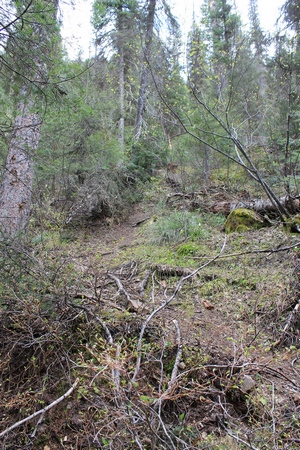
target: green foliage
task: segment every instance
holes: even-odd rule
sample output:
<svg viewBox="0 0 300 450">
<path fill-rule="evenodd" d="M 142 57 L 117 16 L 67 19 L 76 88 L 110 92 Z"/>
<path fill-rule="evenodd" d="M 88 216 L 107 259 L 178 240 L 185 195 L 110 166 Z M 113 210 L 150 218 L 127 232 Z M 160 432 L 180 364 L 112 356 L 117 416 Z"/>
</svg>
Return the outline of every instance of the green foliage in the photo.
<svg viewBox="0 0 300 450">
<path fill-rule="evenodd" d="M 92 23 L 94 27 L 98 32 L 108 25 L 114 20 L 118 21 L 118 16 L 121 15 L 128 16 L 132 14 L 132 11 L 136 11 L 138 4 L 138 0 L 128 0 L 125 2 L 121 0 L 95 0 L 93 4 L 93 12 Z"/>
<path fill-rule="evenodd" d="M 184 243 L 179 246 L 176 251 L 178 255 L 184 256 L 188 256 L 192 255 L 197 251 L 198 247 L 192 243 Z"/>
<path fill-rule="evenodd" d="M 282 8 L 283 9 L 284 17 L 285 20 L 291 28 L 299 32 L 299 23 L 300 17 L 299 4 L 298 0 L 286 0 Z"/>
<path fill-rule="evenodd" d="M 145 180 L 149 178 L 156 167 L 159 167 L 166 164 L 168 153 L 165 147 L 160 147 L 159 142 L 159 136 L 155 137 L 153 132 L 152 136 L 147 137 L 145 136 L 135 143 L 133 147 L 132 156 L 130 161 L 127 166 L 129 170 L 133 170 L 140 178 Z"/>
<path fill-rule="evenodd" d="M 66 262 L 63 257 L 59 260 L 53 261 L 50 256 L 48 259 L 45 254 L 53 249 L 58 247 L 61 243 L 56 232 L 47 231 L 32 238 L 32 240 L 22 244 L 19 240 L 9 241 L 2 239 L 0 249 L 0 269 L 3 276 L 0 283 L 0 291 L 2 294 L 2 305 L 12 309 L 15 304 L 19 307 L 22 302 L 26 305 L 30 305 L 38 310 L 46 310 L 51 314 L 55 312 L 57 305 L 54 300 L 54 292 L 58 289 L 66 289 L 74 283 L 76 278 L 73 265 Z M 29 245 L 33 248 L 36 255 L 42 254 L 44 258 L 43 267 L 39 267 L 39 259 L 32 256 L 26 249 Z"/>
<path fill-rule="evenodd" d="M 188 239 L 195 241 L 207 238 L 210 235 L 207 229 L 203 224 L 199 215 L 188 212 L 174 212 L 170 214 L 171 215 L 159 217 L 143 227 L 143 232 L 148 238 L 149 242 L 157 244 L 157 245 L 178 242 L 184 239 Z"/>
<path fill-rule="evenodd" d="M 207 37 L 212 48 L 212 57 L 217 63 L 224 62 L 227 64 L 228 60 L 228 56 L 233 49 L 235 40 L 241 21 L 240 17 L 232 11 L 233 8 L 230 0 L 217 0 L 212 4 L 208 1 L 205 2 L 203 8 L 203 22 L 207 29 Z"/>
<path fill-rule="evenodd" d="M 33 91 L 36 97 L 43 97 L 39 94 L 49 94 L 52 84 L 62 80 L 54 69 L 60 59 L 61 47 L 61 42 L 59 34 L 59 28 L 56 17 L 58 3 L 56 0 L 50 1 L 38 0 L 34 2 L 25 2 L 21 1 L 14 2 L 15 6 L 15 20 L 11 20 L 6 29 L 8 36 L 6 51 L 5 71 L 7 75 L 10 73 L 10 78 L 14 84 L 14 89 L 20 90 L 22 86 L 26 85 L 27 89 L 27 96 L 29 91 Z"/>
<path fill-rule="evenodd" d="M 287 218 L 284 224 L 285 228 L 288 232 L 292 232 L 299 233 L 300 229 L 300 215 L 298 214 L 290 218 Z"/>
<path fill-rule="evenodd" d="M 64 72 L 67 78 L 76 72 L 83 71 L 82 75 L 64 85 L 67 95 L 59 98 L 57 102 L 49 105 L 45 118 L 45 122 L 42 132 L 36 167 L 37 173 L 37 185 L 39 189 L 43 189 L 55 195 L 60 191 L 60 196 L 76 192 L 77 188 L 83 182 L 83 178 L 94 172 L 97 168 L 110 169 L 122 164 L 125 157 L 120 148 L 115 123 L 116 106 L 114 101 L 115 95 L 112 88 L 106 79 L 105 74 L 108 64 L 103 60 L 101 64 L 88 72 L 86 63 L 65 63 Z M 97 91 L 95 84 L 101 81 L 104 90 Z M 100 79 L 99 74 L 103 68 L 104 78 Z"/>
<path fill-rule="evenodd" d="M 0 116 L 0 161 L 4 161 L 7 151 L 7 131 L 11 129 L 13 118 L 13 113 L 14 109 L 13 98 L 7 94 L 7 89 L 5 85 L 1 83 L 2 80 L 0 78 L 0 101 L 1 105 Z"/>
</svg>

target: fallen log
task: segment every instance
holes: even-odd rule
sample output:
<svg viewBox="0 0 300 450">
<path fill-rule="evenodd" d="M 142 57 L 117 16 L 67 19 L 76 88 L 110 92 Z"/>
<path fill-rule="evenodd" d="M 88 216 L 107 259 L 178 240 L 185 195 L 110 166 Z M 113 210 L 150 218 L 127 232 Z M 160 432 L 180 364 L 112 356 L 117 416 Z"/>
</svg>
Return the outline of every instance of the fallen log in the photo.
<svg viewBox="0 0 300 450">
<path fill-rule="evenodd" d="M 235 209 L 245 208 L 253 210 L 260 214 L 269 214 L 271 215 L 276 214 L 277 216 L 277 211 L 274 205 L 269 200 L 263 199 L 255 199 L 253 200 L 245 200 L 237 202 L 230 202 L 226 201 L 213 203 L 210 208 L 211 212 L 215 213 L 219 213 L 228 214 Z M 293 198 L 289 196 L 284 196 L 279 198 L 280 204 L 285 207 L 288 212 L 292 215 L 300 213 L 300 196 L 295 197 Z M 206 206 L 207 209 L 207 203 Z"/>
<path fill-rule="evenodd" d="M 177 192 L 168 195 L 167 200 L 169 204 L 171 200 L 175 198 L 183 199 L 190 204 L 190 209 L 199 209 L 203 211 L 223 214 L 227 216 L 232 211 L 236 209 L 249 209 L 263 215 L 278 216 L 278 211 L 275 205 L 268 199 L 256 199 L 250 200 L 249 198 L 236 201 L 230 201 L 228 193 L 220 193 L 225 199 L 213 201 L 216 194 L 209 195 L 205 195 L 201 192 L 197 192 L 185 193 Z M 294 215 L 300 213 L 300 196 L 293 197 L 288 195 L 277 198 L 280 203 L 290 215 Z"/>
<path fill-rule="evenodd" d="M 193 271 L 189 269 L 181 267 L 172 267 L 167 265 L 153 264 L 151 266 L 151 270 L 155 270 L 156 272 L 162 276 L 168 277 L 175 276 L 179 277 L 186 276 L 190 276 Z"/>
</svg>

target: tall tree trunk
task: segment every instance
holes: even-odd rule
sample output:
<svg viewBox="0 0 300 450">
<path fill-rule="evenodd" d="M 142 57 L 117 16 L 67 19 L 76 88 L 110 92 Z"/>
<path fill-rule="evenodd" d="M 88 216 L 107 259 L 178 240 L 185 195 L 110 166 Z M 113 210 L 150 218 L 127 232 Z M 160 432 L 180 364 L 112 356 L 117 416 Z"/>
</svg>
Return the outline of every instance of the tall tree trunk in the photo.
<svg viewBox="0 0 300 450">
<path fill-rule="evenodd" d="M 119 53 L 120 53 L 119 60 L 119 97 L 120 117 L 118 123 L 118 138 L 122 153 L 124 152 L 124 138 L 125 110 L 124 104 L 125 100 L 124 99 L 125 95 L 124 91 L 125 79 L 124 52 L 124 48 L 120 46 Z"/>
<path fill-rule="evenodd" d="M 33 159 L 38 146 L 42 121 L 42 114 L 37 112 L 40 108 L 40 93 L 48 84 L 48 70 L 49 58 L 52 47 L 52 37 L 56 29 L 56 14 L 59 0 L 39 0 L 35 2 L 28 0 L 20 5 L 16 2 L 17 12 L 22 19 L 22 24 L 11 31 L 11 52 L 16 48 L 13 61 L 23 79 L 23 85 L 21 86 L 15 120 L 0 189 L 0 232 L 5 236 L 12 237 L 25 229 L 29 222 L 34 172 Z M 23 12 L 26 19 L 23 25 Z M 18 53 L 20 46 L 23 54 Z"/>
<path fill-rule="evenodd" d="M 152 42 L 153 38 L 154 20 L 155 11 L 156 5 L 156 0 L 149 0 L 147 20 L 146 31 L 146 37 L 145 42 L 143 63 L 140 81 L 139 95 L 137 108 L 137 112 L 134 130 L 134 141 L 138 140 L 141 134 L 142 128 L 143 117 L 145 110 L 147 96 L 147 92 L 149 80 L 149 71 L 148 67 L 149 61 L 151 54 Z"/>
<path fill-rule="evenodd" d="M 118 122 L 118 138 L 122 153 L 124 152 L 124 138 L 125 116 L 125 56 L 124 42 L 125 38 L 125 21 L 124 6 L 122 2 L 119 2 L 117 9 L 117 27 L 118 33 L 117 42 L 117 46 L 119 57 L 119 62 L 118 60 L 119 68 L 119 100 L 120 116 Z"/>
<path fill-rule="evenodd" d="M 29 221 L 34 170 L 33 165 L 33 158 L 39 142 L 41 121 L 37 115 L 31 112 L 30 102 L 25 103 L 27 90 L 26 86 L 22 86 L 22 98 L 19 103 L 18 108 L 18 114 L 15 119 L 14 128 L 11 141 L 10 143 L 0 190 L 0 222 L 1 230 L 5 235 L 12 236 L 25 228 Z"/>
</svg>

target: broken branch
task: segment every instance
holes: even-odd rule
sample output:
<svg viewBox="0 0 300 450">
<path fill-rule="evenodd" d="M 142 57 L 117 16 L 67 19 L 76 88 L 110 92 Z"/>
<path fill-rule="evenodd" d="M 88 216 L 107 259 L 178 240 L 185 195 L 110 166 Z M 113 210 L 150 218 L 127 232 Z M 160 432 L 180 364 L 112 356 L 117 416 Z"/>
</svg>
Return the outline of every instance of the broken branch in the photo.
<svg viewBox="0 0 300 450">
<path fill-rule="evenodd" d="M 2 437 L 14 429 L 18 427 L 36 417 L 40 415 L 41 414 L 45 415 L 44 414 L 59 403 L 69 396 L 74 390 L 79 382 L 79 378 L 78 377 L 68 391 L 49 405 L 42 409 L 32 414 L 28 417 L 18 422 L 17 422 L 2 432 L 0 434 L 0 438 Z"/>
</svg>

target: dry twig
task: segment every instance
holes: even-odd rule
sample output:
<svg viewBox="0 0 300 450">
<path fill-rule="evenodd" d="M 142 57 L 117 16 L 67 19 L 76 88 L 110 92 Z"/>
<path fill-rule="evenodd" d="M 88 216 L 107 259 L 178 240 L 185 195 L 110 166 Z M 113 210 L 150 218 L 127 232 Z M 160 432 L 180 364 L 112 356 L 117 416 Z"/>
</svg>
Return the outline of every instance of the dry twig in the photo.
<svg viewBox="0 0 300 450">
<path fill-rule="evenodd" d="M 144 293 L 145 288 L 146 288 L 151 275 L 151 270 L 147 268 L 146 273 L 144 278 L 141 282 L 139 286 L 139 294 L 142 296 Z"/>
<path fill-rule="evenodd" d="M 44 408 L 38 411 L 37 411 L 28 417 L 18 422 L 7 428 L 7 429 L 0 433 L 0 438 L 4 436 L 11 431 L 16 428 L 36 417 L 40 415 L 41 414 L 45 415 L 44 414 L 59 403 L 69 396 L 74 390 L 76 388 L 79 381 L 79 378 L 77 378 L 69 390 L 64 394 L 60 397 Z"/>
<path fill-rule="evenodd" d="M 119 291 L 119 293 L 123 293 L 129 302 L 131 301 L 131 300 L 130 296 L 126 290 L 118 277 L 113 274 L 109 273 L 108 272 L 108 276 L 113 279 L 116 283 L 118 287 Z"/>
<path fill-rule="evenodd" d="M 298 242 L 290 246 L 287 246 L 283 247 L 279 246 L 275 248 L 264 249 L 252 250 L 245 251 L 237 253 L 228 254 L 222 255 L 218 258 L 222 259 L 232 257 L 241 256 L 249 254 L 256 254 L 267 253 L 271 254 L 280 252 L 285 251 L 287 251 L 300 246 L 300 242 Z M 192 259 L 203 259 L 206 257 L 192 257 Z"/>
<path fill-rule="evenodd" d="M 90 315 L 101 325 L 104 330 L 107 337 L 108 342 L 112 345 L 114 343 L 113 340 L 112 336 L 105 322 L 102 320 L 91 311 L 87 308 L 85 306 L 73 304 L 72 302 L 69 302 L 70 306 L 71 306 L 74 308 L 80 309 L 84 311 L 89 315 Z"/>
<path fill-rule="evenodd" d="M 299 301 L 291 312 L 289 316 L 286 324 L 282 332 L 280 337 L 276 342 L 272 344 L 272 348 L 274 348 L 281 344 L 287 332 L 290 328 L 295 319 L 295 317 L 297 314 L 300 308 L 300 299 Z"/>
<path fill-rule="evenodd" d="M 176 334 L 176 339 L 178 347 L 176 357 L 173 368 L 170 381 L 169 384 L 169 388 L 172 388 L 176 380 L 178 372 L 178 368 L 180 363 L 182 352 L 181 334 L 179 325 L 177 320 L 173 320 L 174 326 L 175 324 Z"/>
<path fill-rule="evenodd" d="M 176 339 L 178 347 L 176 356 L 171 376 L 170 381 L 169 381 L 167 390 L 161 395 L 157 401 L 154 406 L 160 408 L 162 403 L 169 395 L 173 389 L 175 385 L 177 377 L 179 364 L 181 359 L 182 351 L 181 334 L 178 322 L 177 320 L 173 320 L 174 326 L 175 324 L 176 334 Z"/>
</svg>

